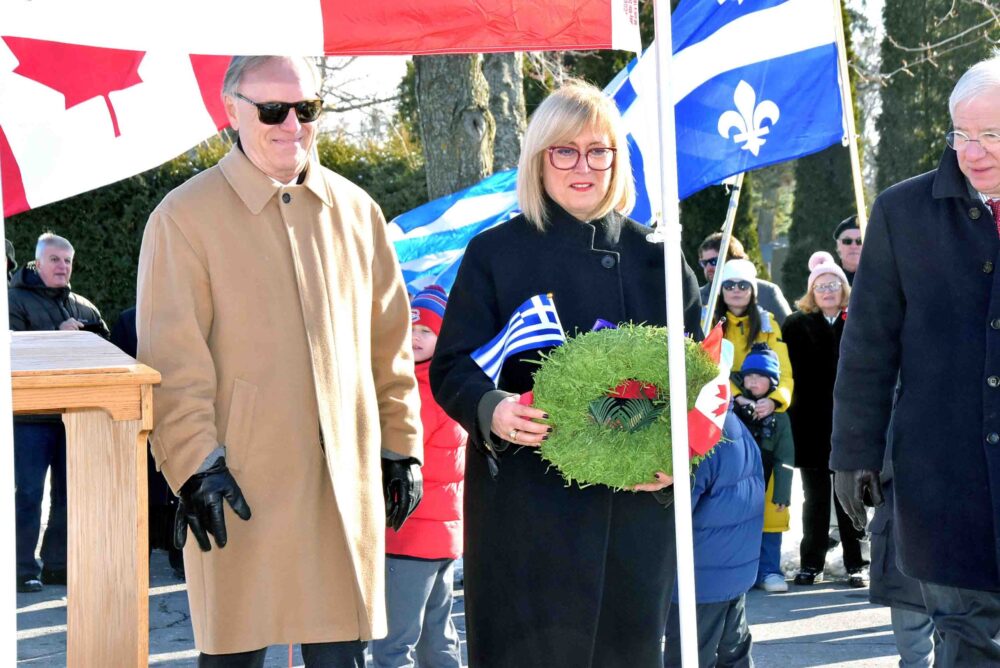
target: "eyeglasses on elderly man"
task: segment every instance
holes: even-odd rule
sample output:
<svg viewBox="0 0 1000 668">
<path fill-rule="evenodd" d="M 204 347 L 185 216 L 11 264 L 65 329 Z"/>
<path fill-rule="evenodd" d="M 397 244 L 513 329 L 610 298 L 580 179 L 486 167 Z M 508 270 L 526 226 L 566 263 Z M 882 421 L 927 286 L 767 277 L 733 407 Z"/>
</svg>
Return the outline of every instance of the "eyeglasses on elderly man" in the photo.
<svg viewBox="0 0 1000 668">
<path fill-rule="evenodd" d="M 965 133 L 957 130 L 953 130 L 945 135 L 948 146 L 957 151 L 965 150 L 971 143 L 978 143 L 982 149 L 992 148 L 1000 146 L 1000 133 L 992 132 L 984 132 L 974 139 Z"/>
</svg>

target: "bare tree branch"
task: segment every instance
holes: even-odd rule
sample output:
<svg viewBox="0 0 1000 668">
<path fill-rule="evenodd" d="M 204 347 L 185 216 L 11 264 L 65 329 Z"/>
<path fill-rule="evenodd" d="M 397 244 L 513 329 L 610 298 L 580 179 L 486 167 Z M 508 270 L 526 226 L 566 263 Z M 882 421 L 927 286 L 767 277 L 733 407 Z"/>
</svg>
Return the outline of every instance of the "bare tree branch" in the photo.
<svg viewBox="0 0 1000 668">
<path fill-rule="evenodd" d="M 340 113 L 363 109 L 389 102 L 396 102 L 401 98 L 400 94 L 387 97 L 371 98 L 356 98 L 358 101 L 352 103 L 340 104 L 324 104 L 324 110 L 329 112 Z"/>
<path fill-rule="evenodd" d="M 892 77 L 900 75 L 914 76 L 913 69 L 925 63 L 937 68 L 937 59 L 949 53 L 976 45 L 984 40 L 995 45 L 1000 44 L 1000 39 L 993 37 L 1000 26 L 1000 0 L 952 0 L 950 8 L 941 15 L 934 18 L 935 26 L 939 27 L 958 17 L 959 4 L 979 7 L 989 12 L 991 18 L 961 30 L 937 42 L 914 45 L 902 44 L 890 35 L 886 36 L 888 44 L 893 48 L 907 54 L 913 54 L 913 57 L 904 59 L 899 67 L 889 71 L 877 71 L 859 62 L 851 62 L 850 67 L 860 81 L 881 86 L 885 85 Z"/>
</svg>

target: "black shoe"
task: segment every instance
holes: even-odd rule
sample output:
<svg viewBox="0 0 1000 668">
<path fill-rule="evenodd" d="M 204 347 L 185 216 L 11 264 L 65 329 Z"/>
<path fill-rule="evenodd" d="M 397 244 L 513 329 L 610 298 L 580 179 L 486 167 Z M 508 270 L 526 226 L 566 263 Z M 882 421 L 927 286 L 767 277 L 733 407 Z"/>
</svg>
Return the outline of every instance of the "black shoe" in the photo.
<svg viewBox="0 0 1000 668">
<path fill-rule="evenodd" d="M 809 568 L 801 568 L 794 578 L 794 584 L 802 586 L 809 586 L 823 581 L 823 571 Z"/>
<path fill-rule="evenodd" d="M 847 571 L 848 577 L 848 583 L 851 588 L 864 588 L 869 586 L 870 580 L 869 572 L 867 568 L 862 567 L 857 569 L 850 569 Z"/>
<path fill-rule="evenodd" d="M 67 569 L 51 569 L 43 568 L 41 572 L 41 581 L 46 585 L 58 585 L 65 586 L 67 583 Z"/>
<path fill-rule="evenodd" d="M 19 576 L 17 579 L 16 591 L 19 593 L 36 593 L 42 591 L 43 587 L 43 583 L 35 576 Z"/>
</svg>

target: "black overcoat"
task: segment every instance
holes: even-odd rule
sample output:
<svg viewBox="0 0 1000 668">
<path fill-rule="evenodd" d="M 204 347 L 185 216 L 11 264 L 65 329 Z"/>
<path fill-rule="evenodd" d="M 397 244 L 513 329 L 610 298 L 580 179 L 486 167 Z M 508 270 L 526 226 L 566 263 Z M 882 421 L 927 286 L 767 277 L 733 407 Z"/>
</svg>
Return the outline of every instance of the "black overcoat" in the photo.
<svg viewBox="0 0 1000 668">
<path fill-rule="evenodd" d="M 1000 519 L 1000 271 L 1000 243 L 992 214 L 961 174 L 954 151 L 947 148 L 937 170 L 892 186 L 876 199 L 851 297 L 835 391 L 832 468 L 836 470 L 881 469 L 897 375 L 901 383 L 891 428 L 899 566 L 910 577 L 943 585 L 999 592 L 997 524 Z"/>
<path fill-rule="evenodd" d="M 788 317 L 782 328 L 783 338 L 787 346 L 795 381 L 795 389 L 788 409 L 795 446 L 795 466 L 801 468 L 826 469 L 830 458 L 833 406 L 833 393 L 839 357 L 839 348 L 845 322 L 840 315 L 831 326 L 821 312 L 809 313 L 798 311 Z"/>
<path fill-rule="evenodd" d="M 556 470 L 550 469 L 534 449 L 511 446 L 500 452 L 497 476 L 491 476 L 476 415 L 479 401 L 494 386 L 469 355 L 501 330 L 517 306 L 536 294 L 551 293 L 566 334 L 590 330 L 596 319 L 665 325 L 665 302 L 662 246 L 645 240 L 650 230 L 614 213 L 593 223 L 581 223 L 550 203 L 551 220 L 544 234 L 519 217 L 475 237 L 467 248 L 452 291 L 431 368 L 432 389 L 439 404 L 469 432 L 473 449 L 467 455 L 465 501 L 465 595 L 470 666 L 608 668 L 660 668 L 661 638 L 674 577 L 675 555 L 673 509 L 663 507 L 648 493 L 614 492 L 603 486 L 567 486 Z M 530 391 L 539 350 L 509 358 L 503 368 L 498 388 L 515 393 Z M 696 278 L 684 262 L 685 323 L 696 331 L 700 308 Z"/>
</svg>

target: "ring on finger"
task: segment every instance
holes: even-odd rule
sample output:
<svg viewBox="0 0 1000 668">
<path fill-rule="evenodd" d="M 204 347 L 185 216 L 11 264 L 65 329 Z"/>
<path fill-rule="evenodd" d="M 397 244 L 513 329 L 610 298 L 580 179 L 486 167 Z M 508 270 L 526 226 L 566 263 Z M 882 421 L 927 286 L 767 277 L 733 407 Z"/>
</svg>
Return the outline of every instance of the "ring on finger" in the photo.
<svg viewBox="0 0 1000 668">
<path fill-rule="evenodd" d="M 517 440 L 517 434 L 519 433 L 519 429 L 514 428 L 516 429 L 512 429 L 509 433 L 509 437 L 512 442 Z"/>
</svg>

